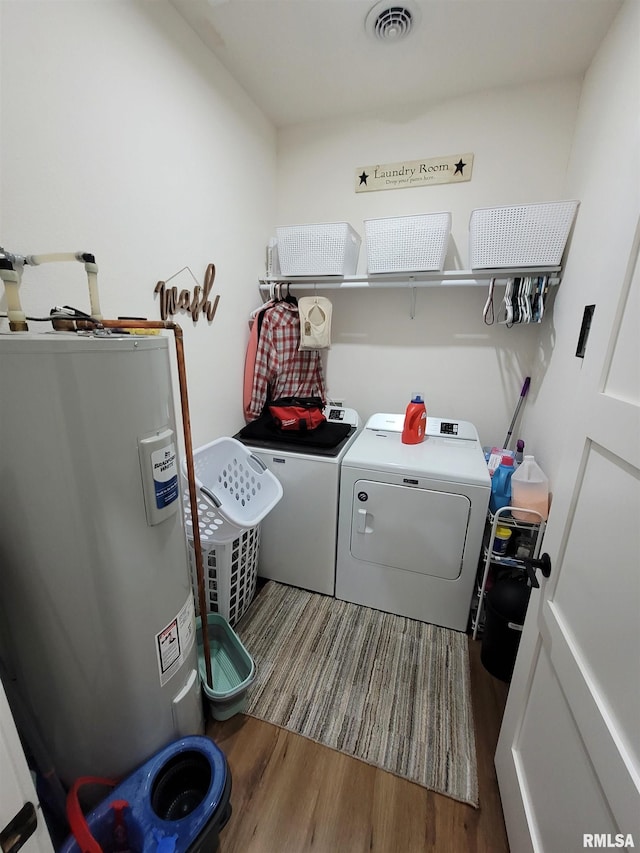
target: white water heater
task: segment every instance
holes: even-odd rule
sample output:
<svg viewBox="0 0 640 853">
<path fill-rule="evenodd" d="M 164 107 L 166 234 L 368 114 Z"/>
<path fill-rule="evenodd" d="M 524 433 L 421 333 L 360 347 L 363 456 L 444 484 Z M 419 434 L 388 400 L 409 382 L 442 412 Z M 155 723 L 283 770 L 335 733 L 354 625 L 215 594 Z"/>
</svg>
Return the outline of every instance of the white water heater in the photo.
<svg viewBox="0 0 640 853">
<path fill-rule="evenodd" d="M 182 514 L 178 451 L 169 359 L 169 338 L 143 335 L 81 335 L 53 332 L 41 334 L 15 333 L 0 336 L 0 657 L 32 714 L 58 775 L 67 785 L 80 775 L 119 776 L 128 773 L 172 739 L 204 730 L 196 652 L 194 608 Z"/>
</svg>

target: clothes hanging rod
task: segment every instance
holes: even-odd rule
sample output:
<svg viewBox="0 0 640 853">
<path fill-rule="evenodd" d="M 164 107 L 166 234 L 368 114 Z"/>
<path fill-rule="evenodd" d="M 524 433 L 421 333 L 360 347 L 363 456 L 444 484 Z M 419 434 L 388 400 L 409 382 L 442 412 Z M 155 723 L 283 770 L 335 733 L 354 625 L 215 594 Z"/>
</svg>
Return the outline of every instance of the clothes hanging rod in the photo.
<svg viewBox="0 0 640 853">
<path fill-rule="evenodd" d="M 399 287 L 462 286 L 485 286 L 491 279 L 495 279 L 497 284 L 504 284 L 509 279 L 515 278 L 549 276 L 549 285 L 556 285 L 560 283 L 561 266 L 518 269 L 466 270 L 450 270 L 435 272 L 380 274 L 368 276 L 326 276 L 266 277 L 258 280 L 260 289 L 267 292 L 273 285 L 287 283 L 292 286 L 308 289 L 318 287 L 326 289 L 374 289 L 392 286 Z"/>
</svg>

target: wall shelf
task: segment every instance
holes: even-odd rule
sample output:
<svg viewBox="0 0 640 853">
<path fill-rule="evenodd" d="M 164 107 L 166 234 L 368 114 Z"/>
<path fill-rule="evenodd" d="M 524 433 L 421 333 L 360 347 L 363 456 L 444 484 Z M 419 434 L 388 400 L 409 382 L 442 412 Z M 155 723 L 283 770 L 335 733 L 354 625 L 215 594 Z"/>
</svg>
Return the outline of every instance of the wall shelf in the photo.
<svg viewBox="0 0 640 853">
<path fill-rule="evenodd" d="M 444 287 L 456 286 L 469 287 L 480 286 L 485 287 L 493 278 L 497 284 L 505 284 L 509 278 L 549 276 L 549 285 L 556 285 L 560 283 L 561 266 L 552 267 L 533 267 L 514 269 L 451 270 L 428 272 L 378 274 L 366 276 L 326 276 L 266 277 L 259 280 L 260 292 L 269 292 L 270 288 L 277 284 L 285 284 L 305 290 L 319 288 L 332 290 L 398 288 Z"/>
</svg>

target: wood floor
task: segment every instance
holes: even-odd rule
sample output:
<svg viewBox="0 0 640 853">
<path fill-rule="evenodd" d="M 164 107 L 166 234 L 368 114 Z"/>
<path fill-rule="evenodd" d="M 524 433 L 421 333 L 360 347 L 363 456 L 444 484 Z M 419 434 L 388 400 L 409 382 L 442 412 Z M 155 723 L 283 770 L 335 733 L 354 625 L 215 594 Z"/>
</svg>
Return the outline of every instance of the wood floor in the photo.
<svg viewBox="0 0 640 853">
<path fill-rule="evenodd" d="M 493 762 L 493 758 L 508 687 L 490 675 L 480 663 L 480 642 L 469 639 L 479 781 L 479 809 L 462 804 L 325 747 L 248 716 L 239 715 L 224 722 L 209 721 L 207 732 L 226 754 L 233 775 L 232 818 L 220 834 L 220 853 L 399 853 L 509 853 Z"/>
</svg>

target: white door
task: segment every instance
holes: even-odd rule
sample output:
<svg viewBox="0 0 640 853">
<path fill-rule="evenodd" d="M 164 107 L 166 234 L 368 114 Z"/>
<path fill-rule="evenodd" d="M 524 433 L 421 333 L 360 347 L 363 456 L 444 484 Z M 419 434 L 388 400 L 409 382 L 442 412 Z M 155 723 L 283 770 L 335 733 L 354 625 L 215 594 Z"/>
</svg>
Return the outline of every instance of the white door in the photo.
<svg viewBox="0 0 640 853">
<path fill-rule="evenodd" d="M 620 298 L 612 323 L 597 323 L 597 305 L 572 417 L 572 441 L 560 472 L 544 543 L 552 564 L 551 576 L 531 598 L 495 758 L 508 835 L 512 852 L 570 853 L 591 847 L 640 848 L 640 365 L 638 322 L 640 315 L 639 222 L 622 290 Z"/>
<path fill-rule="evenodd" d="M 0 850 L 8 852 L 20 849 L 26 853 L 53 853 L 53 848 L 39 804 L 36 793 L 1 681 L 0 682 Z M 25 840 L 23 846 L 17 837 L 19 833 Z"/>
</svg>

